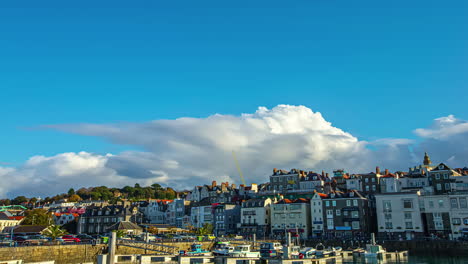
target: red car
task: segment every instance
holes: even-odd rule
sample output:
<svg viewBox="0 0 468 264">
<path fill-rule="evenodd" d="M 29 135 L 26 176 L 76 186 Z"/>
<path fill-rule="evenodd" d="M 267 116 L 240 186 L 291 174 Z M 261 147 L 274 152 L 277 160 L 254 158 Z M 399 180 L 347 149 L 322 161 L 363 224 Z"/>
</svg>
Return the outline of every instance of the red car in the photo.
<svg viewBox="0 0 468 264">
<path fill-rule="evenodd" d="M 78 238 L 72 235 L 66 235 L 62 236 L 63 241 L 66 242 L 80 242 L 82 241 Z"/>
</svg>

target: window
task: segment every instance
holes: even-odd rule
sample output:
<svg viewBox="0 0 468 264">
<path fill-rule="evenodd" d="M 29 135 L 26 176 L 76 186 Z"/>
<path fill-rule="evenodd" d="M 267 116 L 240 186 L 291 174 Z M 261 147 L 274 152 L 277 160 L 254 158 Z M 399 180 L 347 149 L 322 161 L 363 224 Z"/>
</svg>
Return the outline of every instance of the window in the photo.
<svg viewBox="0 0 468 264">
<path fill-rule="evenodd" d="M 436 186 L 436 188 L 438 191 L 442 190 L 442 188 L 441 184 L 438 183 Z"/>
<path fill-rule="evenodd" d="M 445 207 L 444 206 L 444 202 L 441 198 L 439 201 L 438 199 L 439 208 Z"/>
<path fill-rule="evenodd" d="M 391 220 L 392 218 L 392 214 L 391 213 L 388 213 L 384 214 L 385 219 L 387 220 Z"/>
<path fill-rule="evenodd" d="M 445 190 L 451 190 L 450 183 L 445 183 Z"/>
<path fill-rule="evenodd" d="M 339 216 L 341 216 L 341 212 L 338 208 L 336 211 L 336 215 Z"/>
<path fill-rule="evenodd" d="M 461 208 L 467 208 L 467 202 L 466 198 L 459 198 L 460 209 Z"/>
<path fill-rule="evenodd" d="M 333 218 L 333 210 L 327 210 L 327 218 Z"/>
<path fill-rule="evenodd" d="M 443 176 L 444 179 L 448 179 L 449 178 L 447 173 L 444 173 Z"/>
<path fill-rule="evenodd" d="M 329 201 L 326 201 L 325 204 L 327 207 L 331 205 L 330 204 Z"/>
<path fill-rule="evenodd" d="M 369 179 L 367 178 L 365 178 L 365 183 L 368 183 Z"/>
<path fill-rule="evenodd" d="M 332 201 L 332 206 L 335 207 L 336 205 L 336 201 Z"/>
<path fill-rule="evenodd" d="M 375 191 L 376 191 L 376 185 L 372 185 L 372 190 Z"/>
<path fill-rule="evenodd" d="M 410 212 L 405 212 L 404 215 L 405 215 L 405 219 L 412 219 L 412 213 Z"/>
<path fill-rule="evenodd" d="M 453 225 L 460 225 L 461 223 L 461 219 L 459 218 L 453 218 L 452 221 Z"/>
<path fill-rule="evenodd" d="M 383 201 L 383 207 L 384 211 L 391 211 L 391 201 L 387 200 L 383 200 L 382 203 Z"/>
<path fill-rule="evenodd" d="M 371 181 L 374 182 L 375 182 L 375 178 L 372 178 Z"/>
<path fill-rule="evenodd" d="M 360 229 L 359 221 L 353 221 L 352 224 L 352 228 L 355 229 Z"/>
<path fill-rule="evenodd" d="M 352 211 L 352 218 L 359 218 L 359 212 L 357 211 Z"/>
<path fill-rule="evenodd" d="M 358 206 L 358 200 L 353 200 L 353 204 L 354 206 Z"/>
<path fill-rule="evenodd" d="M 435 177 L 438 181 L 440 178 L 440 174 L 438 172 L 435 176 Z"/>
<path fill-rule="evenodd" d="M 343 211 L 343 215 L 345 216 L 348 216 L 348 211 Z"/>
<path fill-rule="evenodd" d="M 328 219 L 327 222 L 327 228 L 332 230 L 333 228 L 334 230 L 334 224 L 333 219 Z"/>
<path fill-rule="evenodd" d="M 413 223 L 411 222 L 405 222 L 405 228 L 408 229 L 413 229 Z"/>
<path fill-rule="evenodd" d="M 451 208 L 453 209 L 458 208 L 458 199 L 456 198 L 451 198 L 450 200 Z"/>
<path fill-rule="evenodd" d="M 429 208 L 434 208 L 434 201 L 430 200 L 429 203 Z"/>
<path fill-rule="evenodd" d="M 346 202 L 346 206 L 351 206 L 351 200 L 347 200 Z"/>
<path fill-rule="evenodd" d="M 468 218 L 465 218 L 463 221 L 464 225 L 468 225 Z"/>
<path fill-rule="evenodd" d="M 403 200 L 403 206 L 405 209 L 409 209 L 413 208 L 413 201 L 410 199 L 407 199 Z"/>
<path fill-rule="evenodd" d="M 392 222 L 385 222 L 385 228 L 388 229 L 393 229 L 393 225 Z"/>
</svg>

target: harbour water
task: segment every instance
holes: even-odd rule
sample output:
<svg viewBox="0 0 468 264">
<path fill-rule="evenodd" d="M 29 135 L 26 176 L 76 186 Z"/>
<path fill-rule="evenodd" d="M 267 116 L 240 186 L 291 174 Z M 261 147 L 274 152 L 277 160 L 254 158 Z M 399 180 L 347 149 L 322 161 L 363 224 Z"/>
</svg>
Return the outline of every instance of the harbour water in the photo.
<svg viewBox="0 0 468 264">
<path fill-rule="evenodd" d="M 468 264 L 468 257 L 442 256 L 412 256 L 410 255 L 407 262 L 397 262 L 400 264 Z M 343 264 L 365 264 L 372 263 L 374 262 L 370 262 L 366 261 L 368 262 L 343 262 Z M 376 264 L 396 264 L 398 263 L 385 262 L 377 261 Z"/>
</svg>

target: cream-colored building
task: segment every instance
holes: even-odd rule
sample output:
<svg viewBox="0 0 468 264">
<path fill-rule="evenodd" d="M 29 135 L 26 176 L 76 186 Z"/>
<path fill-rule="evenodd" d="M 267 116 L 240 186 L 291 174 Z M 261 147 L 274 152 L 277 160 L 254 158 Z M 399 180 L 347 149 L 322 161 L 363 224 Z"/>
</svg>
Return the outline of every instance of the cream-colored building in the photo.
<svg viewBox="0 0 468 264">
<path fill-rule="evenodd" d="M 284 199 L 272 205 L 271 218 L 271 229 L 273 237 L 284 237 L 285 233 L 292 233 L 293 235 L 298 234 L 303 240 L 309 237 L 311 233 L 310 220 L 310 209 L 311 209 L 309 200 L 300 198 L 295 200 Z"/>
<path fill-rule="evenodd" d="M 17 217 L 11 216 L 13 217 L 8 216 L 6 213 L 2 212 L 0 212 L 0 233 L 2 232 L 5 227 L 10 227 L 18 225 L 22 220 L 22 217 Z"/>
<path fill-rule="evenodd" d="M 424 228 L 422 218 L 419 201 L 420 199 L 420 192 L 409 192 L 405 193 L 399 192 L 401 193 L 395 193 L 379 194 L 375 195 L 376 203 L 376 210 L 379 235 L 386 236 L 393 239 L 405 239 L 410 240 L 417 236 L 422 236 L 424 232 Z"/>
</svg>

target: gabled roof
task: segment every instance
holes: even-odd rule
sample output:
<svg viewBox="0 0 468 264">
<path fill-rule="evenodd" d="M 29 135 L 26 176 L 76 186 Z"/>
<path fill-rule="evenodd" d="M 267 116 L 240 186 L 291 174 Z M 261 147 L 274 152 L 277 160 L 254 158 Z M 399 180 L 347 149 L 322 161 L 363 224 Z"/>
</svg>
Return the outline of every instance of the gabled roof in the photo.
<svg viewBox="0 0 468 264">
<path fill-rule="evenodd" d="M 46 229 L 48 227 L 44 225 L 21 225 L 16 227 L 15 227 L 13 231 L 14 234 L 23 233 L 40 233 Z"/>
<path fill-rule="evenodd" d="M 136 224 L 128 221 L 121 221 L 119 222 L 114 224 L 108 227 L 107 230 L 142 230 L 142 228 Z"/>
</svg>

